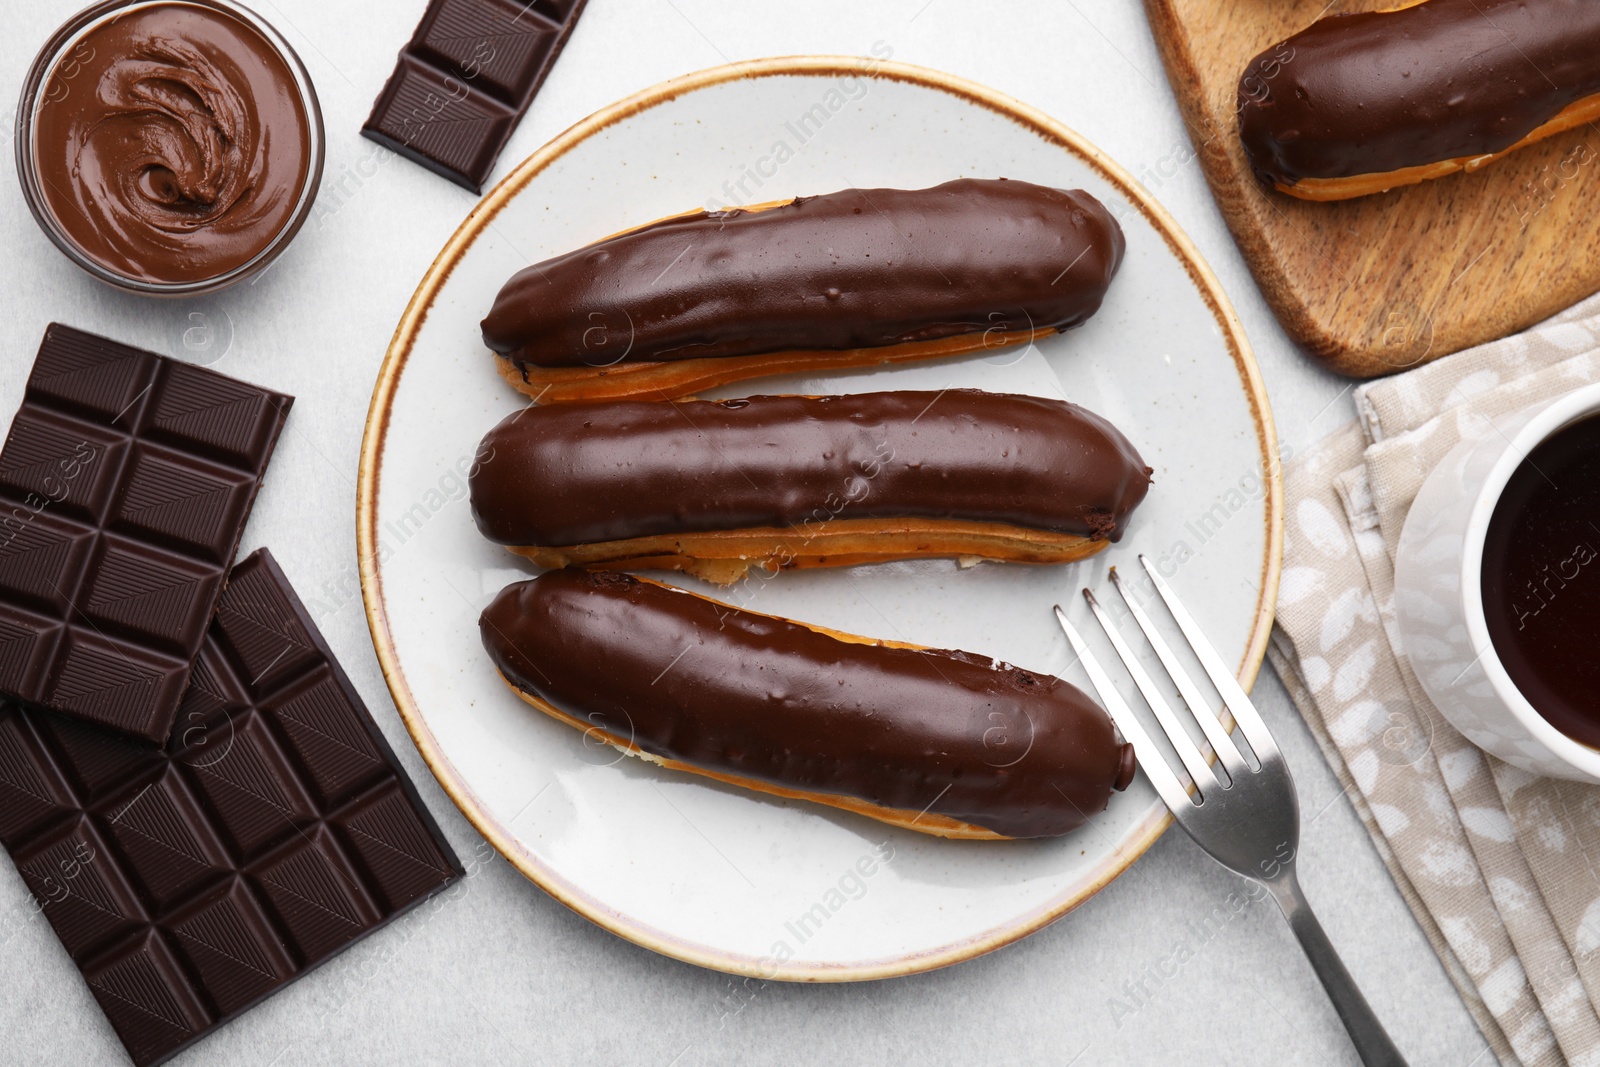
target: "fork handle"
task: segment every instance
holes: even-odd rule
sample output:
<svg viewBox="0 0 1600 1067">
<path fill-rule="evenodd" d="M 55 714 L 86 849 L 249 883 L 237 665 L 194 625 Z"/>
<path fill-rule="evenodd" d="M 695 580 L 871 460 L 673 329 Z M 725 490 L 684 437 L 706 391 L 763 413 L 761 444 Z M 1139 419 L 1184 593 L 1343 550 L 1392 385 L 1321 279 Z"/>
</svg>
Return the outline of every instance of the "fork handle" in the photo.
<svg viewBox="0 0 1600 1067">
<path fill-rule="evenodd" d="M 1311 909 L 1292 870 L 1287 868 L 1285 875 L 1264 884 L 1272 893 L 1323 986 L 1365 1067 L 1406 1067 L 1406 1063 L 1352 977 Z"/>
</svg>

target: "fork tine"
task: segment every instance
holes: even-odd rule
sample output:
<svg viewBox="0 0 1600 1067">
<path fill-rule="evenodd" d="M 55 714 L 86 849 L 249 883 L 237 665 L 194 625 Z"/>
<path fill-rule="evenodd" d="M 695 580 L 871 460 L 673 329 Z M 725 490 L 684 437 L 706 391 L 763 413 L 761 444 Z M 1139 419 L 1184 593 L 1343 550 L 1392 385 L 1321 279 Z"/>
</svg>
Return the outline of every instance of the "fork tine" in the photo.
<svg viewBox="0 0 1600 1067">
<path fill-rule="evenodd" d="M 1221 786 L 1203 755 L 1183 728 L 1176 715 L 1141 664 L 1115 628 L 1090 590 L 1084 589 L 1083 594 L 1100 626 L 1153 713 L 1201 795 L 1202 800 L 1213 795 Z"/>
<path fill-rule="evenodd" d="M 1146 556 L 1141 554 L 1138 558 L 1208 676 L 1219 693 L 1259 761 L 1265 763 L 1267 759 L 1279 757 L 1279 751 L 1268 729 L 1234 675 L 1170 588 L 1157 572 Z"/>
<path fill-rule="evenodd" d="M 1151 623 L 1148 617 L 1124 585 L 1116 568 L 1110 569 L 1110 580 L 1130 611 L 1135 622 L 1153 648 L 1165 671 L 1175 684 L 1185 702 L 1232 779 L 1248 772 L 1248 768 L 1239 750 L 1215 714 L 1211 712 L 1209 702 L 1201 693 L 1190 676 L 1177 661 L 1170 647 Z"/>
<path fill-rule="evenodd" d="M 1187 791 L 1167 764 L 1165 759 L 1091 653 L 1082 638 L 1070 623 L 1061 607 L 1055 604 L 1054 611 L 1057 619 L 1112 719 L 1126 740 L 1134 746 L 1137 762 L 1171 811 L 1175 813 L 1187 810 L 1191 803 Z"/>
</svg>

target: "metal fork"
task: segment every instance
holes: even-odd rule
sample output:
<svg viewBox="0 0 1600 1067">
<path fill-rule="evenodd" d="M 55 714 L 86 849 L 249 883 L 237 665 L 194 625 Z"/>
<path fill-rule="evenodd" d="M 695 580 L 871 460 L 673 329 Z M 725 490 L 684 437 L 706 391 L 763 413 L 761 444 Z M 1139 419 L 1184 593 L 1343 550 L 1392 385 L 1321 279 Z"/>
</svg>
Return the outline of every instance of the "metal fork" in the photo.
<svg viewBox="0 0 1600 1067">
<path fill-rule="evenodd" d="M 1405 1062 L 1357 986 L 1309 906 L 1294 871 L 1300 831 L 1298 802 L 1291 775 L 1268 729 L 1229 669 L 1147 558 L 1138 558 L 1254 755 L 1257 767 L 1249 766 L 1231 736 L 1113 568 L 1111 580 L 1198 724 L 1225 774 L 1220 778 L 1089 589 L 1082 592 L 1108 639 L 1176 751 L 1195 788 L 1191 796 L 1058 605 L 1053 610 L 1117 727 L 1134 747 L 1138 763 L 1180 825 L 1202 849 L 1229 870 L 1264 885 L 1277 902 L 1329 996 L 1363 1063 L 1369 1067 L 1405 1067 Z"/>
</svg>

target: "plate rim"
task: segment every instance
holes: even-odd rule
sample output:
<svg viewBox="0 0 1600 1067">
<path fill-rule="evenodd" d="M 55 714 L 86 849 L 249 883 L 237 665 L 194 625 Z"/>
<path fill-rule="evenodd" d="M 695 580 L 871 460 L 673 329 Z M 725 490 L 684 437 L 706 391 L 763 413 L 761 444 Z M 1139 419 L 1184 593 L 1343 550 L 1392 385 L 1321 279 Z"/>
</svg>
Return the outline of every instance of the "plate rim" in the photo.
<svg viewBox="0 0 1600 1067">
<path fill-rule="evenodd" d="M 1001 925 L 932 949 L 847 964 L 772 961 L 722 950 L 677 937 L 606 906 L 518 845 L 444 753 L 408 686 L 389 625 L 378 552 L 377 505 L 383 455 L 392 406 L 407 359 L 434 300 L 461 257 L 504 206 L 542 172 L 585 140 L 632 116 L 686 94 L 727 82 L 765 77 L 862 75 L 904 82 L 949 93 L 1005 117 L 1084 160 L 1128 200 L 1166 241 L 1215 317 L 1250 404 L 1266 480 L 1266 542 L 1255 621 L 1238 676 L 1248 691 L 1264 659 L 1276 603 L 1283 544 L 1284 494 L 1275 427 L 1265 386 L 1244 329 L 1214 273 L 1173 217 L 1124 169 L 1075 131 L 1040 110 L 989 87 L 952 74 L 901 62 L 846 55 L 798 55 L 737 62 L 701 70 L 647 87 L 574 123 L 521 162 L 473 207 L 429 267 L 401 317 L 379 369 L 366 419 L 359 461 L 356 509 L 358 566 L 365 616 L 382 673 L 399 715 L 422 758 L 455 806 L 502 857 L 551 897 L 607 931 L 662 955 L 725 973 L 769 980 L 824 982 L 871 980 L 920 973 L 978 957 L 1020 939 L 1066 915 L 1118 877 L 1161 836 L 1173 819 L 1158 799 L 1146 811 L 1127 847 L 1112 843 L 1112 853 L 1061 895 Z"/>
</svg>

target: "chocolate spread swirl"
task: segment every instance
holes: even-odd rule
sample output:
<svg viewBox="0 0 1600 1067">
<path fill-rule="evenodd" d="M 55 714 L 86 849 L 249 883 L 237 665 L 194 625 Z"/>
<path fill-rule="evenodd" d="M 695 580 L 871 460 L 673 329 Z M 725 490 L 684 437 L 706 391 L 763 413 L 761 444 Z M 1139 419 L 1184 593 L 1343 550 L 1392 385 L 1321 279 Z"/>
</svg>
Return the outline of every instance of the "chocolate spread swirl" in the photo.
<svg viewBox="0 0 1600 1067">
<path fill-rule="evenodd" d="M 1020 181 L 962 179 L 924 190 L 858 189 L 799 199 L 772 209 L 695 214 L 662 221 L 526 268 L 504 285 L 482 327 L 485 344 L 518 366 L 584 367 L 782 352 L 881 347 L 967 334 L 1078 326 L 1097 310 L 1125 252 L 1122 231 L 1101 203 L 1084 191 L 1061 191 Z"/>
<path fill-rule="evenodd" d="M 38 174 L 50 212 L 71 241 L 92 260 L 121 275 L 152 282 L 199 281 L 218 277 L 250 261 L 270 244 L 293 216 L 308 175 L 310 123 L 288 64 L 259 32 L 230 14 L 214 8 L 176 2 L 137 8 L 90 29 L 61 59 L 44 84 L 34 130 Z"/>
<path fill-rule="evenodd" d="M 1126 438 L 1106 420 L 1074 404 L 1042 398 L 957 389 L 940 392 L 903 391 L 820 397 L 761 396 L 725 401 L 587 403 L 528 408 L 507 417 L 484 438 L 471 480 L 472 508 L 481 533 L 497 543 L 524 546 L 566 546 L 672 533 L 796 526 L 816 518 L 918 517 L 974 520 L 1117 541 L 1150 485 L 1149 469 Z"/>
<path fill-rule="evenodd" d="M 956 651 L 903 649 L 843 641 L 796 623 L 742 610 L 626 575 L 560 570 L 503 589 L 481 615 L 480 630 L 485 647 L 502 675 L 515 686 L 656 756 L 793 790 L 859 798 L 886 808 L 944 815 L 1011 837 L 1044 837 L 1068 833 L 1105 808 L 1112 791 L 1127 786 L 1134 771 L 1132 748 L 1119 742 L 1107 714 L 1068 682 Z"/>
<path fill-rule="evenodd" d="M 1600 5 L 1590 0 L 1430 0 L 1398 11 L 1328 16 L 1252 60 L 1240 81 L 1239 132 L 1254 172 L 1264 181 L 1288 186 L 1304 178 L 1331 179 L 1391 171 L 1441 161 L 1496 153 L 1509 148 L 1571 104 L 1600 91 Z"/>
</svg>

